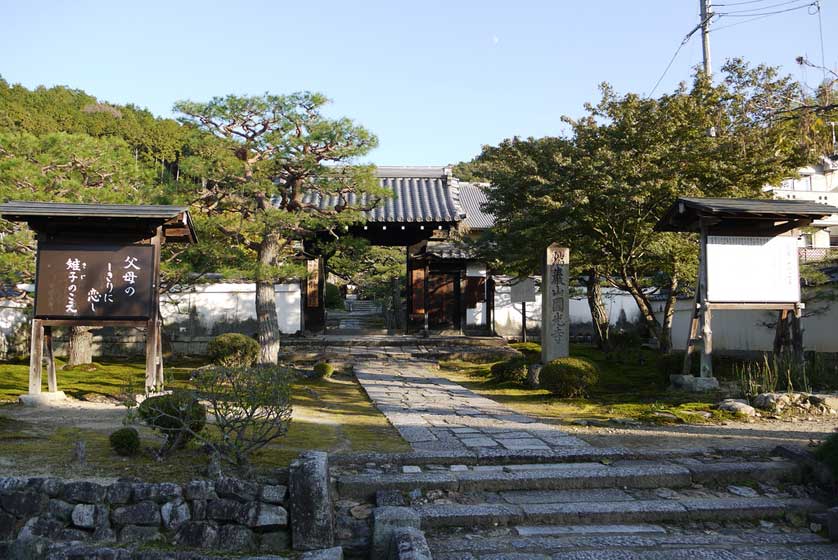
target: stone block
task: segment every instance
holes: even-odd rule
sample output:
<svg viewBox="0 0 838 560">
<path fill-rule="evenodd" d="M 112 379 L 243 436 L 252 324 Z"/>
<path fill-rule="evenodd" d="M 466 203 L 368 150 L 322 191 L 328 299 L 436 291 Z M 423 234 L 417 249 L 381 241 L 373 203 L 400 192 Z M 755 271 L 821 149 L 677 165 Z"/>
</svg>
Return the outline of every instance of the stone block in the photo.
<svg viewBox="0 0 838 560">
<path fill-rule="evenodd" d="M 18 517 L 30 517 L 46 510 L 49 499 L 45 494 L 33 491 L 22 490 L 0 493 L 0 507 L 7 512 Z"/>
<path fill-rule="evenodd" d="M 241 552 L 252 551 L 256 549 L 256 539 L 252 530 L 246 527 L 239 525 L 230 524 L 221 526 L 219 530 L 218 548 L 222 550 Z"/>
<path fill-rule="evenodd" d="M 152 501 L 158 503 L 162 503 L 182 497 L 182 489 L 179 484 L 169 483 L 136 483 L 132 485 L 133 489 L 133 499 L 136 501 Z"/>
<path fill-rule="evenodd" d="M 94 528 L 96 524 L 96 506 L 92 504 L 76 504 L 72 511 L 71 517 L 73 525 L 80 528 Z"/>
<path fill-rule="evenodd" d="M 256 484 L 238 479 L 229 477 L 223 477 L 215 483 L 215 492 L 221 498 L 234 499 L 243 502 L 254 501 L 257 497 L 259 492 L 259 488 Z"/>
<path fill-rule="evenodd" d="M 111 515 L 112 521 L 118 525 L 134 525 L 159 526 L 161 522 L 161 518 L 159 508 L 156 503 L 149 501 L 145 501 L 140 503 L 119 507 L 114 509 Z"/>
<path fill-rule="evenodd" d="M 45 478 L 41 486 L 41 490 L 51 498 L 55 498 L 60 496 L 63 490 L 64 486 L 64 481 L 58 478 Z"/>
<path fill-rule="evenodd" d="M 401 492 L 394 490 L 377 490 L 375 497 L 375 504 L 380 507 L 385 506 L 395 506 L 397 507 L 406 505 L 404 497 Z"/>
<path fill-rule="evenodd" d="M 332 503 L 327 453 L 311 451 L 303 453 L 291 464 L 289 480 L 292 538 L 292 545 L 295 550 L 314 550 L 332 547 L 334 538 L 334 514 Z"/>
<path fill-rule="evenodd" d="M 145 542 L 157 540 L 160 540 L 162 537 L 158 528 L 156 527 L 136 525 L 125 525 L 119 532 L 118 540 L 122 543 L 133 542 Z"/>
<path fill-rule="evenodd" d="M 670 375 L 671 389 L 680 390 L 691 392 L 703 392 L 719 390 L 719 383 L 717 379 L 713 377 L 698 377 L 691 375 L 682 375 Z"/>
<path fill-rule="evenodd" d="M 200 521 L 206 520 L 207 512 L 207 500 L 193 500 L 191 503 L 191 516 L 193 520 Z"/>
<path fill-rule="evenodd" d="M 828 533 L 830 540 L 834 542 L 838 542 L 838 507 L 834 507 L 827 511 L 827 522 L 826 524 Z"/>
<path fill-rule="evenodd" d="M 219 537 L 218 530 L 215 524 L 209 522 L 195 521 L 188 521 L 181 525 L 178 530 L 175 537 L 175 542 L 180 545 L 191 548 L 210 549 L 217 547 Z"/>
<path fill-rule="evenodd" d="M 106 488 L 96 483 L 85 481 L 68 482 L 64 486 L 62 494 L 64 500 L 73 503 L 84 503 L 93 504 L 100 503 L 104 500 L 106 493 Z"/>
<path fill-rule="evenodd" d="M 282 506 L 262 503 L 252 503 L 245 511 L 241 521 L 249 527 L 262 529 L 285 527 L 288 525 L 288 515 L 286 510 Z"/>
<path fill-rule="evenodd" d="M 239 502 L 232 499 L 220 498 L 218 499 L 209 501 L 207 504 L 206 515 L 207 519 L 219 521 L 228 521 L 226 522 L 238 521 L 242 515 L 243 505 Z"/>
<path fill-rule="evenodd" d="M 66 401 L 67 397 L 63 391 L 57 391 L 51 392 L 47 391 L 36 394 L 25 394 L 19 395 L 18 400 L 23 406 L 32 407 L 50 407 L 61 403 L 62 401 Z"/>
<path fill-rule="evenodd" d="M 261 501 L 272 504 L 282 504 L 286 499 L 288 490 L 286 485 L 264 485 L 261 489 L 259 497 Z"/>
<path fill-rule="evenodd" d="M 163 525 L 166 529 L 175 529 L 183 523 L 191 519 L 191 513 L 189 507 L 183 499 L 177 499 L 166 503 L 161 506 L 161 518 Z"/>
<path fill-rule="evenodd" d="M 421 525 L 421 519 L 419 515 L 414 509 L 406 507 L 396 507 L 386 506 L 376 508 L 373 513 L 373 530 L 371 552 L 371 558 L 386 558 L 391 548 L 393 539 L 396 531 L 411 528 L 419 529 Z"/>
<path fill-rule="evenodd" d="M 343 551 L 341 546 L 306 552 L 299 557 L 299 560 L 343 560 Z"/>
<path fill-rule="evenodd" d="M 261 543 L 259 549 L 260 552 L 270 553 L 283 552 L 290 549 L 291 542 L 291 537 L 289 531 L 285 530 L 280 531 L 274 531 L 261 534 Z"/>
<path fill-rule="evenodd" d="M 17 521 L 15 516 L 0 511 L 0 541 L 9 540 L 14 538 L 17 528 Z"/>
<path fill-rule="evenodd" d="M 390 550 L 388 556 L 388 560 L 431 560 L 432 556 L 424 534 L 421 530 L 412 527 L 396 529 L 392 539 Z"/>
<path fill-rule="evenodd" d="M 128 482 L 117 482 L 107 486 L 105 499 L 109 504 L 116 505 L 120 505 L 129 503 L 133 495 L 133 484 Z"/>
<path fill-rule="evenodd" d="M 217 497 L 214 488 L 214 484 L 212 481 L 204 480 L 193 480 L 186 484 L 184 491 L 185 497 L 189 500 L 202 500 L 213 499 Z"/>
</svg>

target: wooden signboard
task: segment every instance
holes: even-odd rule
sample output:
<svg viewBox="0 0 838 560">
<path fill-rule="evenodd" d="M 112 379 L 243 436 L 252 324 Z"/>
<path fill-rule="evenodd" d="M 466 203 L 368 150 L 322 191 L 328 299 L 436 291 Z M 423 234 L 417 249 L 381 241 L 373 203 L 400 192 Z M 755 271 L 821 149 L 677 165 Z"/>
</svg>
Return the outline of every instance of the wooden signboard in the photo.
<svg viewBox="0 0 838 560">
<path fill-rule="evenodd" d="M 154 297 L 154 248 L 150 245 L 83 244 L 65 244 L 46 241 L 39 243 L 38 252 L 35 317 L 39 319 L 58 319 L 147 320 L 152 312 Z"/>
<path fill-rule="evenodd" d="M 9 221 L 24 222 L 36 233 L 38 242 L 30 357 L 29 394 L 20 397 L 25 404 L 37 404 L 49 399 L 63 398 L 63 393 L 57 390 L 57 378 L 53 352 L 53 327 L 112 326 L 143 328 L 146 333 L 146 393 L 163 389 L 163 374 L 161 324 L 159 306 L 161 245 L 165 242 L 196 242 L 195 233 L 186 207 L 48 203 L 38 202 L 10 202 L 0 205 L 0 217 Z M 46 356 L 49 393 L 42 395 L 42 361 Z"/>
</svg>

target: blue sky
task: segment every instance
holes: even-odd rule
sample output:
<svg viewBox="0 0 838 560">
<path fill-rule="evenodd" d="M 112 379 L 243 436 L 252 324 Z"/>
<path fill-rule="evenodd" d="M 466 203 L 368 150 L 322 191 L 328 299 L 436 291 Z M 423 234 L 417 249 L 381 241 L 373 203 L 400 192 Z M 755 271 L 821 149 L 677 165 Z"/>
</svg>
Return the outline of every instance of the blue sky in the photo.
<svg viewBox="0 0 838 560">
<path fill-rule="evenodd" d="M 106 101 L 140 105 L 159 115 L 170 116 L 173 103 L 181 99 L 205 100 L 214 95 L 315 90 L 332 98 L 329 114 L 349 116 L 378 134 L 380 146 L 368 159 L 380 165 L 438 165 L 471 159 L 482 147 L 512 136 L 540 136 L 563 133 L 561 115 L 579 116 L 584 102 L 596 100 L 598 83 L 608 81 L 619 91 L 650 92 L 684 35 L 698 22 L 698 0 L 528 0 L 368 1 L 338 0 L 220 2 L 211 0 L 75 1 L 38 1 L 0 0 L 0 75 L 9 82 L 31 86 L 60 84 L 80 88 Z M 801 70 L 793 61 L 800 54 L 819 62 L 821 55 L 817 18 L 803 9 L 723 29 L 748 18 L 722 18 L 711 38 L 715 68 L 734 55 L 778 66 L 814 86 L 821 76 L 817 70 Z M 682 50 L 657 92 L 672 90 L 701 59 L 701 41 L 697 33 Z M 838 69 L 838 0 L 822 0 L 826 64 Z M 730 5 L 744 0 L 716 0 L 718 12 L 779 5 L 768 12 L 794 6 L 786 0 L 759 0 L 756 4 Z"/>
</svg>

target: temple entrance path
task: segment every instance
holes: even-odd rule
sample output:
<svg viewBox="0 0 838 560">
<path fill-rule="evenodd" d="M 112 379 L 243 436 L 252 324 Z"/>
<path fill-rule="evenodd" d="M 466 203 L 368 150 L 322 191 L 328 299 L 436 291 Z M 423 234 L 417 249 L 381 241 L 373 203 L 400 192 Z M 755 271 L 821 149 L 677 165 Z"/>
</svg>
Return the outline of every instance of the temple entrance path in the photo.
<svg viewBox="0 0 838 560">
<path fill-rule="evenodd" d="M 478 395 L 436 373 L 434 363 L 415 359 L 396 359 L 382 356 L 382 359 L 363 359 L 354 362 L 354 371 L 358 380 L 374 404 L 416 451 L 474 451 L 480 448 L 514 451 L 589 448 L 589 444 L 568 434 L 557 427 L 515 412 L 494 401 Z"/>
</svg>

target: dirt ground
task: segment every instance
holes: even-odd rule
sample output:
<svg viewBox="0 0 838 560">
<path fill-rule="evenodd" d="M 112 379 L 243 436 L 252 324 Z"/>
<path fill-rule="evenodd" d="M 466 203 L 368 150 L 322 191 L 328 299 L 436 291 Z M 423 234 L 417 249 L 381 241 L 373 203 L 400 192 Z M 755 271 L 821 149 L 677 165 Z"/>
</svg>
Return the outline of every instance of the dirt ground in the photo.
<svg viewBox="0 0 838 560">
<path fill-rule="evenodd" d="M 761 419 L 750 422 L 727 422 L 723 424 L 679 425 L 624 427 L 614 427 L 564 426 L 568 432 L 598 447 L 616 446 L 648 451 L 673 450 L 693 451 L 714 450 L 751 450 L 765 453 L 778 445 L 812 446 L 838 429 L 838 417 L 832 416 L 814 420 L 779 420 Z"/>
</svg>

